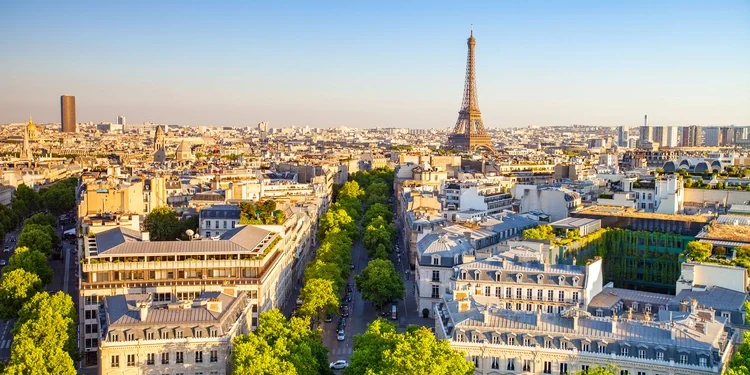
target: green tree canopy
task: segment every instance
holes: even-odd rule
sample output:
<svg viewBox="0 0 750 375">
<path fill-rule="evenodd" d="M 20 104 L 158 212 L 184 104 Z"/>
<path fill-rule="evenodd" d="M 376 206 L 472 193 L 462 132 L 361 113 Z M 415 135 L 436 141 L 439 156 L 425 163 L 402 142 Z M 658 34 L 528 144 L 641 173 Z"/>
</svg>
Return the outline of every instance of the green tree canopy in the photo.
<svg viewBox="0 0 750 375">
<path fill-rule="evenodd" d="M 377 307 L 381 307 L 394 300 L 403 298 L 405 291 L 405 287 L 403 281 L 391 261 L 382 259 L 372 259 L 363 270 L 361 274 L 356 277 L 356 286 L 362 293 L 362 297 L 366 300 L 370 301 Z"/>
<path fill-rule="evenodd" d="M 286 220 L 286 213 L 282 210 L 278 210 L 276 202 L 272 200 L 264 200 L 266 201 L 250 202 L 240 202 L 240 208 L 241 212 L 240 217 L 240 223 L 243 224 L 264 225 L 283 224 Z"/>
<path fill-rule="evenodd" d="M 181 234 L 182 225 L 179 220 L 175 212 L 167 206 L 155 207 L 146 217 L 144 224 L 145 229 L 149 232 L 150 241 L 169 241 L 176 240 Z"/>
<path fill-rule="evenodd" d="M 377 319 L 369 325 L 367 331 L 363 334 L 355 336 L 354 349 L 349 367 L 343 371 L 345 375 L 386 375 L 395 374 L 470 375 L 474 374 L 474 364 L 466 360 L 463 353 L 451 348 L 448 341 L 438 341 L 433 333 L 426 327 L 411 326 L 403 333 L 398 333 L 394 325 L 382 319 Z"/>
<path fill-rule="evenodd" d="M 364 196 L 365 192 L 362 189 L 357 181 L 347 181 L 339 190 L 338 195 L 338 199 L 342 199 L 349 198 L 357 200 Z"/>
<path fill-rule="evenodd" d="M 332 206 L 322 217 L 319 223 L 319 233 L 318 231 L 319 238 L 323 238 L 327 233 L 332 231 L 336 228 L 340 229 L 353 239 L 358 237 L 359 233 L 359 228 L 356 224 L 343 208 L 335 209 Z"/>
<path fill-rule="evenodd" d="M 620 373 L 619 369 L 615 366 L 610 364 L 606 367 L 599 366 L 595 366 L 587 371 L 581 370 L 577 371 L 574 375 L 619 375 Z"/>
<path fill-rule="evenodd" d="M 31 213 L 37 212 L 40 208 L 40 201 L 38 193 L 24 184 L 22 184 L 17 187 L 12 200 L 12 209 L 22 218 L 28 217 Z"/>
<path fill-rule="evenodd" d="M 73 210 L 76 206 L 75 199 L 75 193 L 78 183 L 78 178 L 72 177 L 60 181 L 49 187 L 40 190 L 39 197 L 42 206 L 54 214 L 59 215 L 65 212 Z"/>
<path fill-rule="evenodd" d="M 388 205 L 381 203 L 376 203 L 368 207 L 367 211 L 365 212 L 364 223 L 366 225 L 370 224 L 375 218 L 380 217 L 385 221 L 389 223 L 393 220 L 393 214 L 392 210 Z"/>
<path fill-rule="evenodd" d="M 322 343 L 322 338 L 319 330 L 311 330 L 309 320 L 294 317 L 287 321 L 283 315 L 277 310 L 271 310 L 260 314 L 258 326 L 256 330 L 246 335 L 241 335 L 235 338 L 232 359 L 233 373 L 247 375 L 303 375 L 332 374 L 327 361 L 328 350 Z"/>
<path fill-rule="evenodd" d="M 306 283 L 312 279 L 323 279 L 333 281 L 334 290 L 336 295 L 340 294 L 343 290 L 346 283 L 343 273 L 343 270 L 348 270 L 348 267 L 335 263 L 329 263 L 324 261 L 317 256 L 316 259 L 309 263 L 305 271 L 304 278 L 304 282 Z"/>
<path fill-rule="evenodd" d="M 339 308 L 339 301 L 332 281 L 327 279 L 315 278 L 307 280 L 300 293 L 303 303 L 299 310 L 300 314 L 304 317 L 320 317 L 324 312 L 333 313 Z"/>
<path fill-rule="evenodd" d="M 46 213 L 37 213 L 30 217 L 23 222 L 24 226 L 32 224 L 47 225 L 53 228 L 55 228 L 57 224 L 55 217 L 50 214 Z"/>
<path fill-rule="evenodd" d="M 9 259 L 9 265 L 5 268 L 4 272 L 9 272 L 18 269 L 22 269 L 30 273 L 37 275 L 44 286 L 48 284 L 52 281 L 52 271 L 47 261 L 47 258 L 44 254 L 37 250 L 22 246 L 16 248 L 15 253 Z"/>
<path fill-rule="evenodd" d="M 711 256 L 712 250 L 712 244 L 707 242 L 692 241 L 687 244 L 686 251 L 690 257 L 697 261 L 703 261 L 707 259 Z"/>
<path fill-rule="evenodd" d="M 23 305 L 33 296 L 38 292 L 42 290 L 42 283 L 38 276 L 23 269 L 16 269 L 9 272 L 4 272 L 0 281 L 0 318 L 7 321 L 12 318 L 16 318 Z"/>
<path fill-rule="evenodd" d="M 40 224 L 35 224 L 31 223 L 27 224 L 25 223 L 19 236 L 20 241 L 20 235 L 23 235 L 26 231 L 39 230 L 46 232 L 48 237 L 51 241 L 51 248 L 57 247 L 60 243 L 60 239 L 57 234 L 53 226 L 46 225 Z"/>
<path fill-rule="evenodd" d="M 530 228 L 523 231 L 522 234 L 524 239 L 545 240 L 551 240 L 555 238 L 555 234 L 551 225 L 545 224 L 534 228 Z"/>
<path fill-rule="evenodd" d="M 40 228 L 35 228 L 27 230 L 23 230 L 18 239 L 17 246 L 22 247 L 27 247 L 40 252 L 46 256 L 46 255 L 50 254 L 53 246 L 53 242 L 47 230 Z"/>
</svg>

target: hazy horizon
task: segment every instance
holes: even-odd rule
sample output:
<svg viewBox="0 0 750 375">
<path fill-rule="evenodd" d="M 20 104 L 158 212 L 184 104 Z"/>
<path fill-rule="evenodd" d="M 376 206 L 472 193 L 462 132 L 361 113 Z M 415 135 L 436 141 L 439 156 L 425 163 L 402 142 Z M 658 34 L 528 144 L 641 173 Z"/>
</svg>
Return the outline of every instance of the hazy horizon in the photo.
<svg viewBox="0 0 750 375">
<path fill-rule="evenodd" d="M 681 1 L 615 3 L 586 1 L 565 4 L 549 1 L 526 3 L 460 3 L 450 2 L 354 4 L 341 2 L 318 4 L 302 2 L 259 4 L 229 1 L 211 5 L 193 1 L 154 4 L 138 1 L 122 3 L 25 1 L 0 3 L 0 43 L 5 71 L 0 77 L 0 123 L 20 123 L 32 116 L 39 123 L 60 122 L 60 95 L 75 95 L 77 122 L 112 122 L 121 114 L 131 123 L 152 122 L 193 126 L 252 126 L 265 120 L 273 127 L 337 127 L 452 128 L 460 108 L 465 72 L 466 42 L 472 22 L 477 43 L 477 82 L 480 106 L 486 127 L 567 126 L 574 124 L 594 126 L 639 126 L 647 113 L 651 125 L 750 125 L 750 2 L 738 0 L 713 2 Z"/>
</svg>

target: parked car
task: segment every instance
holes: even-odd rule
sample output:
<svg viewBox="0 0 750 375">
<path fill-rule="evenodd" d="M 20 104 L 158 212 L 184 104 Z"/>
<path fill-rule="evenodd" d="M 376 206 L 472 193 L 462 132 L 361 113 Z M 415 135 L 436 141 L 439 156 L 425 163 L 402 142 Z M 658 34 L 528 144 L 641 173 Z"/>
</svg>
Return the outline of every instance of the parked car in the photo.
<svg viewBox="0 0 750 375">
<path fill-rule="evenodd" d="M 0 259 L 0 267 L 4 266 L 8 265 L 7 264 L 6 260 L 2 259 Z"/>
<path fill-rule="evenodd" d="M 330 363 L 330 368 L 333 369 L 343 369 L 348 367 L 348 362 L 344 360 L 338 360 L 338 361 Z"/>
<path fill-rule="evenodd" d="M 3 249 L 4 254 L 5 253 L 10 252 L 10 249 L 8 245 L 5 245 Z"/>
<path fill-rule="evenodd" d="M 345 306 L 342 311 L 342 314 L 340 314 L 344 317 L 348 317 L 349 315 L 349 310 L 348 306 Z"/>
<path fill-rule="evenodd" d="M 352 263 L 351 262 L 350 267 L 351 270 L 355 269 L 355 267 L 354 263 Z"/>
<path fill-rule="evenodd" d="M 327 314 L 325 320 L 323 321 L 327 322 L 325 323 L 332 322 L 333 318 L 331 314 Z"/>
<path fill-rule="evenodd" d="M 391 319 L 393 320 L 397 320 L 398 318 L 398 308 L 396 304 L 392 304 L 391 313 Z"/>
<path fill-rule="evenodd" d="M 344 341 L 345 339 L 345 332 L 342 330 L 338 332 L 338 336 L 337 337 L 338 341 Z"/>
<path fill-rule="evenodd" d="M 299 306 L 301 306 L 303 304 L 303 300 L 302 298 L 298 298 L 296 301 L 296 305 Z"/>
</svg>

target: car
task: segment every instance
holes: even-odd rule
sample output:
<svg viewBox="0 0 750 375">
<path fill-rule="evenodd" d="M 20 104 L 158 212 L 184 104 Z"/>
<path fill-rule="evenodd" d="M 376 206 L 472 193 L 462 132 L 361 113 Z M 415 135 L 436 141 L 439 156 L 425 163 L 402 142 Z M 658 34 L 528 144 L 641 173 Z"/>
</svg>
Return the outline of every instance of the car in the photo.
<svg viewBox="0 0 750 375">
<path fill-rule="evenodd" d="M 345 334 L 344 330 L 340 330 L 338 333 L 337 337 L 338 341 L 344 341 L 346 337 Z"/>
<path fill-rule="evenodd" d="M 348 367 L 348 365 L 347 361 L 343 360 L 338 360 L 338 361 L 330 363 L 330 368 L 333 369 L 343 369 Z"/>
<path fill-rule="evenodd" d="M 350 267 L 351 270 L 355 269 L 355 267 L 354 263 L 352 263 L 351 262 Z"/>
<path fill-rule="evenodd" d="M 7 264 L 6 260 L 2 259 L 0 259 L 0 266 L 6 266 Z"/>
<path fill-rule="evenodd" d="M 11 237 L 10 240 L 11 243 L 15 243 L 16 242 L 16 238 L 15 237 Z"/>
<path fill-rule="evenodd" d="M 298 298 L 296 301 L 296 305 L 299 306 L 301 306 L 303 304 L 303 300 L 302 298 Z"/>
<path fill-rule="evenodd" d="M 325 320 L 323 321 L 327 322 L 325 323 L 332 322 L 333 318 L 331 314 L 327 314 Z"/>
<path fill-rule="evenodd" d="M 349 309 L 347 305 L 342 311 L 342 317 L 348 317 L 349 315 Z"/>
<path fill-rule="evenodd" d="M 8 245 L 5 245 L 3 249 L 4 254 L 5 253 L 10 252 L 10 249 Z"/>
</svg>

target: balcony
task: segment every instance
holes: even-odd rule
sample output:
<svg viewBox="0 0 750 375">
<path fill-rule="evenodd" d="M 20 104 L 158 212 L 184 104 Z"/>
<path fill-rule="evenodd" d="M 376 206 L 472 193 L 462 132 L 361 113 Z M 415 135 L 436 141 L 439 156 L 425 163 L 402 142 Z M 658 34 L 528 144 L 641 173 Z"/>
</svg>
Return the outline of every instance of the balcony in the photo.
<svg viewBox="0 0 750 375">
<path fill-rule="evenodd" d="M 117 271 L 144 271 L 159 270 L 182 269 L 215 269 L 238 268 L 262 268 L 268 264 L 272 264 L 276 257 L 279 257 L 277 252 L 271 257 L 267 259 L 255 260 L 201 260 L 179 261 L 161 261 L 139 262 L 118 262 L 82 263 L 82 271 L 87 273 Z"/>
</svg>

